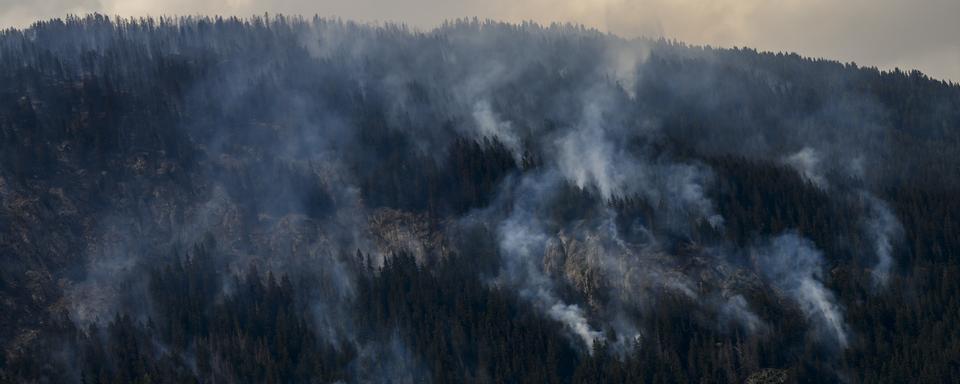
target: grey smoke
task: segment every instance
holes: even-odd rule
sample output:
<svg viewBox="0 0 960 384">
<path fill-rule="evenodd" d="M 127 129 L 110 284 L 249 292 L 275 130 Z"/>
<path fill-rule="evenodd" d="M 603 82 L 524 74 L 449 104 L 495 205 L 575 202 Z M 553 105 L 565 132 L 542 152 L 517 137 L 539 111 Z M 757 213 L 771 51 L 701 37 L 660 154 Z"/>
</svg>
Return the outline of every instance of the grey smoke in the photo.
<svg viewBox="0 0 960 384">
<path fill-rule="evenodd" d="M 565 304 L 561 302 L 557 302 L 546 311 L 550 317 L 564 324 L 580 337 L 587 346 L 593 346 L 596 341 L 603 340 L 604 337 L 602 332 L 592 329 L 582 309 L 577 304 Z"/>
<path fill-rule="evenodd" d="M 716 305 L 719 309 L 720 322 L 728 321 L 738 325 L 750 333 L 765 332 L 768 327 L 752 310 L 747 300 L 740 294 L 736 294 L 729 297 L 722 298 L 718 300 Z"/>
<path fill-rule="evenodd" d="M 709 167 L 695 160 L 679 159 L 661 150 L 667 137 L 654 113 L 636 102 L 653 41 L 624 40 L 570 27 L 530 27 L 502 36 L 517 27 L 491 24 L 449 26 L 419 35 L 397 26 L 387 26 L 385 31 L 358 24 L 321 20 L 302 29 L 299 42 L 317 61 L 317 74 L 348 80 L 363 102 L 383 102 L 389 128 L 413 142 L 411 153 L 439 154 L 455 136 L 498 139 L 520 160 L 522 148 L 533 147 L 543 159 L 539 169 L 506 179 L 496 202 L 472 214 L 494 229 L 504 264 L 492 283 L 515 288 L 519 296 L 547 317 L 561 323 L 587 349 L 612 328 L 623 345 L 643 338 L 636 321 L 625 314 L 650 310 L 643 301 L 656 294 L 675 294 L 717 311 L 720 322 L 731 321 L 754 333 L 765 327 L 740 292 L 702 293 L 695 277 L 681 273 L 662 233 L 679 238 L 692 238 L 690 222 L 702 222 L 721 232 L 725 222 L 708 195 L 716 178 Z M 369 213 L 360 196 L 351 163 L 375 157 L 360 146 L 353 123 L 328 103 L 290 90 L 269 105 L 280 140 L 257 149 L 230 146 L 228 132 L 218 131 L 202 145 L 217 169 L 248 168 L 269 155 L 327 185 L 335 205 L 328 217 L 317 221 L 299 214 L 262 212 L 257 219 L 265 248 L 249 249 L 242 243 L 240 228 L 233 227 L 240 205 L 218 185 L 211 186 L 208 201 L 190 209 L 182 233 L 171 236 L 186 242 L 197 234 L 211 231 L 230 253 L 234 270 L 258 262 L 280 272 L 311 272 L 335 288 L 313 299 L 318 323 L 328 339 L 349 338 L 349 324 L 340 308 L 354 292 L 341 255 L 373 249 L 367 231 Z M 784 126 L 797 129 L 777 140 L 758 130 L 728 138 L 756 144 L 746 149 L 705 140 L 701 145 L 722 148 L 712 151 L 783 161 L 822 189 L 830 189 L 844 161 L 864 180 L 864 163 L 879 156 L 856 139 L 877 132 L 878 126 L 859 127 L 856 112 L 873 108 L 871 103 L 850 101 L 848 96 L 840 107 L 832 107 L 802 121 L 782 121 Z M 809 241 L 787 233 L 758 248 L 758 270 L 799 305 L 816 329 L 841 346 L 849 342 L 841 311 L 825 284 L 823 255 Z M 619 197 L 639 197 L 656 211 L 659 229 L 636 222 L 619 229 L 615 213 L 605 208 L 594 218 L 571 222 L 551 222 L 547 201 L 567 183 L 600 197 L 602 204 Z M 597 272 L 609 302 L 581 303 L 560 296 L 565 277 L 546 274 L 543 264 L 547 247 L 562 235 L 588 246 L 584 267 Z M 882 201 L 868 198 L 872 211 L 865 227 L 875 241 L 876 276 L 885 280 L 892 267 L 891 251 L 899 223 Z M 198 100 L 209 95 L 201 91 L 228 83 L 232 86 L 213 95 L 222 108 L 230 111 L 234 100 L 256 91 L 252 86 L 275 62 L 240 64 L 194 93 Z M 668 91 L 683 95 L 709 94 L 710 73 L 703 78 L 674 83 Z M 861 130 L 833 146 L 820 123 L 837 121 Z M 255 201 L 281 200 L 272 185 Z M 789 86 L 771 74 L 762 74 L 773 87 Z M 108 274 L 129 259 L 99 267 Z M 270 169 L 257 171 L 251 178 L 269 178 Z M 714 53 L 699 53 L 705 61 L 718 60 Z M 783 159 L 779 148 L 796 150 Z M 538 83 L 541 76 L 560 85 Z M 620 232 L 634 233 L 632 240 L 621 237 Z M 445 130 L 447 120 L 456 124 Z M 95 276 L 88 283 L 99 285 Z"/>
<path fill-rule="evenodd" d="M 62 16 L 68 13 L 100 12 L 128 16 L 211 13 L 245 16 L 267 12 L 277 13 L 336 16 L 359 20 L 405 22 L 426 30 L 452 18 L 465 17 L 490 18 L 512 22 L 535 21 L 542 23 L 572 22 L 629 37 L 638 36 L 675 38 L 692 43 L 720 46 L 753 46 L 761 49 L 795 51 L 817 57 L 830 57 L 891 69 L 895 66 L 920 69 L 936 77 L 960 80 L 960 47 L 953 37 L 960 34 L 954 19 L 960 12 L 958 2 L 946 0 L 854 0 L 841 3 L 792 0 L 773 2 L 758 0 L 721 0 L 706 4 L 696 1 L 644 0 L 476 1 L 407 0 L 400 2 L 385 2 L 377 0 L 333 0 L 321 2 L 301 0 L 264 1 L 171 0 L 162 2 L 135 0 L 64 0 L 34 1 L 6 0 L 0 3 L 0 27 L 25 26 L 37 19 Z M 810 30 L 807 25 L 818 25 L 817 29 Z"/>
<path fill-rule="evenodd" d="M 500 120 L 498 116 L 494 113 L 488 101 L 478 101 L 474 104 L 472 116 L 475 122 L 478 131 L 476 137 L 479 138 L 495 138 L 510 150 L 514 157 L 514 160 L 519 164 L 522 160 L 522 144 L 520 139 L 514 129 L 512 123 Z"/>
<path fill-rule="evenodd" d="M 565 177 L 581 188 L 595 187 L 603 197 L 607 198 L 615 194 L 624 193 L 627 186 L 628 181 L 640 175 L 632 174 L 642 172 L 644 168 L 630 167 L 630 155 L 621 149 L 615 148 L 613 144 L 606 136 L 607 134 L 603 127 L 603 112 L 599 101 L 590 103 L 584 106 L 583 120 L 578 128 L 570 130 L 558 139 L 557 143 L 558 167 Z"/>
<path fill-rule="evenodd" d="M 753 259 L 757 269 L 765 275 L 770 283 L 782 291 L 795 302 L 824 338 L 843 349 L 849 345 L 847 326 L 843 318 L 842 308 L 835 301 L 833 294 L 824 284 L 824 263 L 822 254 L 812 242 L 794 233 L 785 233 L 771 239 L 754 251 Z"/>
<path fill-rule="evenodd" d="M 554 175 L 541 175 L 523 178 L 513 194 L 516 198 L 509 208 L 511 212 L 497 227 L 496 231 L 500 249 L 504 257 L 502 270 L 498 280 L 505 284 L 518 287 L 520 296 L 532 302 L 534 306 L 545 312 L 551 318 L 560 322 L 583 342 L 588 351 L 592 350 L 593 343 L 603 338 L 602 333 L 591 327 L 583 311 L 578 305 L 565 303 L 556 294 L 553 281 L 545 275 L 540 266 L 549 237 L 545 227 L 546 223 L 539 219 L 543 213 L 542 198 L 557 186 L 548 179 L 556 179 Z"/>
<path fill-rule="evenodd" d="M 358 356 L 349 364 L 353 375 L 350 382 L 365 383 L 377 383 L 418 384 L 431 382 L 429 372 L 403 342 L 395 331 L 386 341 L 375 343 L 369 343 L 358 346 Z"/>
<path fill-rule="evenodd" d="M 822 189 L 826 189 L 829 185 L 821 169 L 821 159 L 816 149 L 810 147 L 806 147 L 788 157 L 783 161 L 798 172 L 803 178 Z"/>
<path fill-rule="evenodd" d="M 886 285 L 894 265 L 894 243 L 902 234 L 902 225 L 888 204 L 871 192 L 863 184 L 864 171 L 863 156 L 856 156 L 841 160 L 832 166 L 839 169 L 839 174 L 846 179 L 840 182 L 854 183 L 853 191 L 833 190 L 826 174 L 827 170 L 819 151 L 811 147 L 804 147 L 803 149 L 787 157 L 783 161 L 797 171 L 803 178 L 822 190 L 838 194 L 849 193 L 864 206 L 865 215 L 861 218 L 865 238 L 872 243 L 870 255 L 876 259 L 871 272 L 875 284 L 879 286 Z"/>
<path fill-rule="evenodd" d="M 876 263 L 871 272 L 875 283 L 882 286 L 887 283 L 894 264 L 893 252 L 894 243 L 903 234 L 903 229 L 898 219 L 886 203 L 870 194 L 866 193 L 862 195 L 868 210 L 864 225 L 867 232 L 867 238 L 873 242 L 873 249 L 876 259 Z"/>
<path fill-rule="evenodd" d="M 107 220 L 101 227 L 101 237 L 95 241 L 90 242 L 86 251 L 89 256 L 84 269 L 83 279 L 76 282 L 67 282 L 64 297 L 72 319 L 83 325 L 94 323 L 104 323 L 112 320 L 117 313 L 134 309 L 140 310 L 144 308 L 124 308 L 131 287 L 123 287 L 123 283 L 130 283 L 140 270 L 137 264 L 139 253 L 135 238 L 128 231 L 127 222 L 115 218 Z M 136 285 L 142 290 L 134 293 L 146 293 L 144 285 Z"/>
</svg>

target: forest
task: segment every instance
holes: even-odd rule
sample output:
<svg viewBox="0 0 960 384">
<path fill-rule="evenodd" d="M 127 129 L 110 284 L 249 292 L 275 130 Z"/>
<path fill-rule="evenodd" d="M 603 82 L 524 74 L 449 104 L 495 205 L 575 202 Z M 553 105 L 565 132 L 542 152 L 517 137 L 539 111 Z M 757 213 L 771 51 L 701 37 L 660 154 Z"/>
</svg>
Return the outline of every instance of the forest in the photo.
<svg viewBox="0 0 960 384">
<path fill-rule="evenodd" d="M 42 383 L 948 383 L 960 375 L 960 197 L 960 84 L 898 69 L 891 71 L 788 53 L 692 45 L 665 39 L 627 39 L 575 25 L 455 20 L 427 32 L 398 24 L 370 25 L 337 19 L 277 16 L 116 18 L 95 14 L 40 21 L 27 28 L 0 32 L 0 382 Z"/>
</svg>

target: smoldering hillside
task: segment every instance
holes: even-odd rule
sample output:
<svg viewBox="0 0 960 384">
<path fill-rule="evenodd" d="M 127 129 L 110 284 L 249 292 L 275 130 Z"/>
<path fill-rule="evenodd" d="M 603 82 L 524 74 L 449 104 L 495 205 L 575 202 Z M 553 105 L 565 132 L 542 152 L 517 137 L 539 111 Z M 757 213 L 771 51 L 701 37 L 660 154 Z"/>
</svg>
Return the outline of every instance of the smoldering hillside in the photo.
<svg viewBox="0 0 960 384">
<path fill-rule="evenodd" d="M 960 337 L 949 324 L 959 320 L 960 232 L 960 87 L 913 72 L 889 72 L 786 54 L 689 46 L 678 42 L 620 38 L 575 26 L 456 21 L 430 31 L 412 31 L 401 25 L 372 26 L 318 18 L 174 18 L 118 20 L 97 15 L 48 21 L 0 34 L 0 234 L 1 378 L 23 382 L 640 382 L 940 381 L 960 372 Z"/>
</svg>

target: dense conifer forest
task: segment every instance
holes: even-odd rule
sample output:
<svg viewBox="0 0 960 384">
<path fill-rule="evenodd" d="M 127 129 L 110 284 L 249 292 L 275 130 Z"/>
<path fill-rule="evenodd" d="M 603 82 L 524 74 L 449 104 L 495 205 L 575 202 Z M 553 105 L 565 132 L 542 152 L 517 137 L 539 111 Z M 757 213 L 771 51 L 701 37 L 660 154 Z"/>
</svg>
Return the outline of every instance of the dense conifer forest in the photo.
<svg viewBox="0 0 960 384">
<path fill-rule="evenodd" d="M 427 383 L 948 383 L 960 376 L 960 108 L 960 85 L 921 74 L 749 49 L 691 46 L 676 41 L 621 38 L 576 26 L 460 20 L 424 32 L 393 24 L 373 26 L 332 19 L 268 16 L 246 19 L 203 17 L 120 19 L 94 15 L 36 22 L 31 28 L 0 31 L 0 347 L 0 381 L 30 383 Z"/>
</svg>

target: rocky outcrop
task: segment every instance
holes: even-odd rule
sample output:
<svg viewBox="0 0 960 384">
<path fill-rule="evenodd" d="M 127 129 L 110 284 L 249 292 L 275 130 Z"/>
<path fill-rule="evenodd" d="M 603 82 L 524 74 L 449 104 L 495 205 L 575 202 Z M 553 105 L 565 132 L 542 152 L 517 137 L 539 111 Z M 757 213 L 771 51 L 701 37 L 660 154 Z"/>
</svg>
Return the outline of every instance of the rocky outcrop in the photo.
<svg viewBox="0 0 960 384">
<path fill-rule="evenodd" d="M 762 287 L 762 282 L 753 272 L 740 268 L 736 268 L 696 247 L 686 249 L 682 252 L 668 253 L 653 246 L 642 244 L 630 244 L 619 239 L 616 235 L 584 226 L 580 226 L 561 231 L 548 242 L 542 262 L 545 274 L 566 282 L 584 295 L 591 307 L 600 311 L 609 300 L 643 306 L 646 299 L 657 294 L 672 294 L 694 298 L 706 295 L 713 295 L 728 298 Z"/>
<path fill-rule="evenodd" d="M 784 384 L 788 382 L 789 376 L 787 371 L 782 369 L 773 369 L 769 368 L 758 371 L 752 374 L 746 379 L 745 384 Z"/>
<path fill-rule="evenodd" d="M 385 208 L 381 208 L 374 211 L 369 217 L 368 224 L 369 233 L 377 252 L 382 256 L 387 256 L 392 253 L 404 251 L 412 254 L 419 263 L 431 263 L 447 256 L 450 250 L 441 231 L 435 229 L 426 215 Z"/>
</svg>

